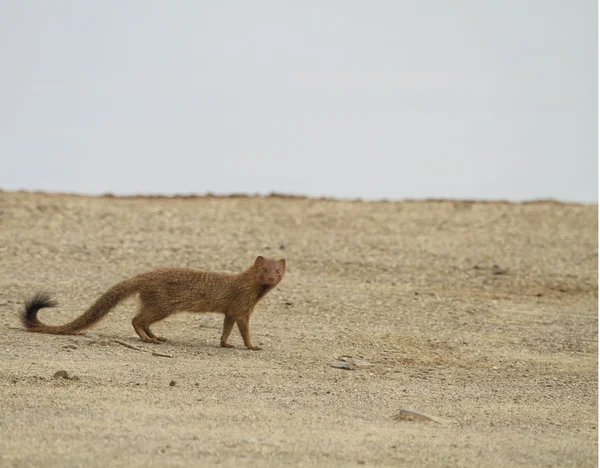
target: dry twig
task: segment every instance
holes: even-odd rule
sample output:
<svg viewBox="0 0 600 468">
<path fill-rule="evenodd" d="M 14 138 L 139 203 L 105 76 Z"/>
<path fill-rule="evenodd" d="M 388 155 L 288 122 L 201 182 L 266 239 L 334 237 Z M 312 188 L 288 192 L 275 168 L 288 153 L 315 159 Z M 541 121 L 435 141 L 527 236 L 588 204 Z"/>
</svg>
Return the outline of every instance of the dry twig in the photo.
<svg viewBox="0 0 600 468">
<path fill-rule="evenodd" d="M 146 352 L 156 356 L 172 358 L 174 357 L 173 355 L 147 350 L 118 339 L 111 339 L 111 341 L 122 345 L 128 348 L 143 352 Z"/>
</svg>

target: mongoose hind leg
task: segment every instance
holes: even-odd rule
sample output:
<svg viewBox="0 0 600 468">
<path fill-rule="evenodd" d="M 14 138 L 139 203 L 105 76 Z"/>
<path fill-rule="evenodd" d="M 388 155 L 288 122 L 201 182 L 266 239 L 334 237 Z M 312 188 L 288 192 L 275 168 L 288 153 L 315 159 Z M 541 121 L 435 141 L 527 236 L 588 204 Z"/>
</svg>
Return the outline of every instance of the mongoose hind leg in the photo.
<svg viewBox="0 0 600 468">
<path fill-rule="evenodd" d="M 133 324 L 134 329 L 140 338 L 143 342 L 159 344 L 157 343 L 161 343 L 157 340 L 159 339 L 149 337 L 143 327 L 136 322 L 134 317 L 132 321 L 132 326 Z"/>
<path fill-rule="evenodd" d="M 166 340 L 167 339 L 155 335 L 150 329 L 149 326 L 165 317 L 161 314 L 147 307 L 142 307 L 136 316 L 132 320 L 132 324 L 136 332 L 143 342 L 158 344 Z"/>
</svg>

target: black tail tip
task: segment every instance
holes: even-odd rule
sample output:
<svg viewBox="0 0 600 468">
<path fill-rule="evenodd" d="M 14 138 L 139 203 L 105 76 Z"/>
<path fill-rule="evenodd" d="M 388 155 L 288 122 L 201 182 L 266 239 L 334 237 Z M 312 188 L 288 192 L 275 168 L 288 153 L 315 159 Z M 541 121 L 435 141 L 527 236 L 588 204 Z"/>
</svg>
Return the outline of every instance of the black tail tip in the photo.
<svg viewBox="0 0 600 468">
<path fill-rule="evenodd" d="M 23 325 L 27 328 L 35 327 L 40 324 L 37 318 L 38 311 L 43 308 L 55 307 L 58 304 L 51 298 L 49 294 L 43 292 L 39 292 L 26 301 L 24 307 L 23 312 L 21 317 Z"/>
</svg>

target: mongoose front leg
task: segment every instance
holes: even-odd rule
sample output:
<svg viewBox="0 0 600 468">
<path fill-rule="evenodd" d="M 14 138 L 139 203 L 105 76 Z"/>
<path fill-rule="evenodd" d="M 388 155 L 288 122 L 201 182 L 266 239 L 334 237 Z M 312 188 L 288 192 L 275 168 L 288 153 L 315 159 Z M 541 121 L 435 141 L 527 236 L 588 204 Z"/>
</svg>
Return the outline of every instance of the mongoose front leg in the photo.
<svg viewBox="0 0 600 468">
<path fill-rule="evenodd" d="M 232 330 L 235 320 L 234 318 L 226 315 L 224 321 L 223 326 L 223 330 L 221 339 L 220 344 L 221 347 L 230 348 L 235 347 L 227 342 L 229 336 Z"/>
<path fill-rule="evenodd" d="M 249 317 L 237 318 L 236 322 L 243 339 L 245 345 L 248 349 L 253 350 L 260 350 L 263 349 L 257 346 L 253 346 L 250 339 L 249 330 Z"/>
</svg>

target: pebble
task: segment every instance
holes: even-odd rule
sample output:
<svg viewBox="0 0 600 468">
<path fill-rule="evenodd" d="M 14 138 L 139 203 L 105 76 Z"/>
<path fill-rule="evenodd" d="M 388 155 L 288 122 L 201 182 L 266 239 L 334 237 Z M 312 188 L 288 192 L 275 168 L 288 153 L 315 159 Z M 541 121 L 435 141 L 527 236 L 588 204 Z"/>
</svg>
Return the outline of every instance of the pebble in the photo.
<svg viewBox="0 0 600 468">
<path fill-rule="evenodd" d="M 332 367 L 347 370 L 354 370 L 358 367 L 363 367 L 371 365 L 370 361 L 362 358 L 346 356 L 343 356 L 329 364 Z"/>
<path fill-rule="evenodd" d="M 57 370 L 53 376 L 54 378 L 58 378 L 69 379 L 69 377 L 68 373 L 64 370 L 59 370 L 58 372 Z"/>
<path fill-rule="evenodd" d="M 172 387 L 176 385 L 176 382 L 173 380 L 168 384 Z"/>
</svg>

